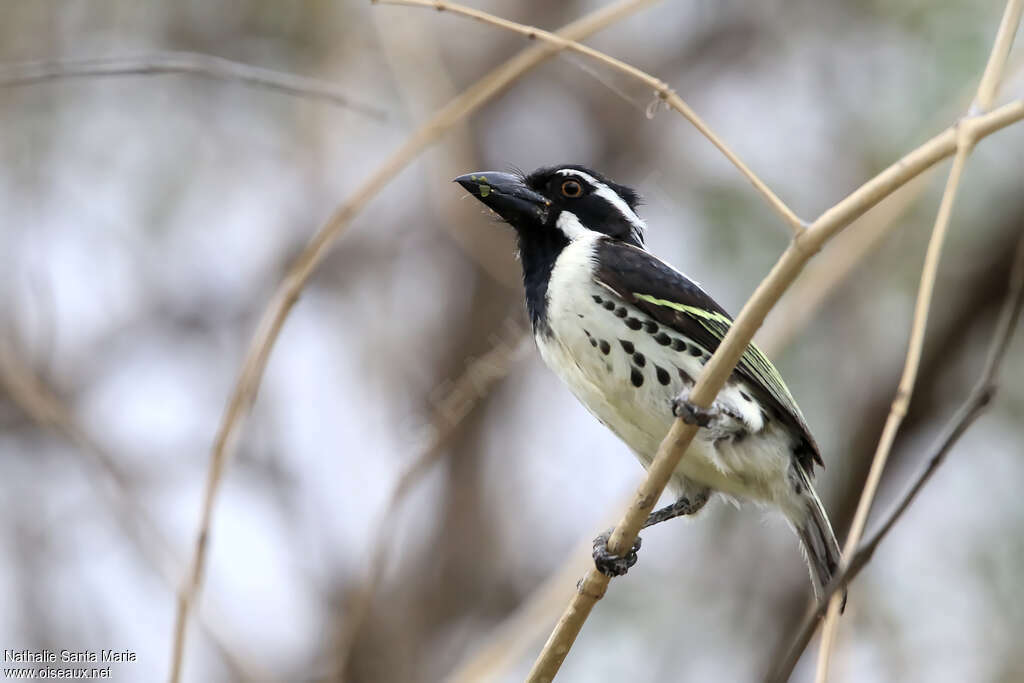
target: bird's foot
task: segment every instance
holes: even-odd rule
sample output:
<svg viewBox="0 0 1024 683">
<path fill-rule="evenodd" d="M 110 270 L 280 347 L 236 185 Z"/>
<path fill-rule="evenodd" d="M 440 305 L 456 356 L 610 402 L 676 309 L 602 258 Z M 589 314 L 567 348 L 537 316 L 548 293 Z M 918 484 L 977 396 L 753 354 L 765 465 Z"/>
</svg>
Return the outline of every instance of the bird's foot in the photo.
<svg viewBox="0 0 1024 683">
<path fill-rule="evenodd" d="M 685 389 L 672 401 L 672 411 L 675 416 L 682 419 L 685 423 L 705 428 L 720 417 L 720 411 L 714 407 L 707 409 L 701 408 L 692 403 L 689 399 L 689 390 Z"/>
<path fill-rule="evenodd" d="M 597 570 L 609 577 L 623 576 L 638 560 L 637 553 L 641 546 L 641 538 L 637 537 L 631 549 L 623 556 L 615 555 L 609 552 L 607 545 L 613 530 L 609 529 L 595 538 L 593 542 L 593 550 L 592 554 Z"/>
</svg>

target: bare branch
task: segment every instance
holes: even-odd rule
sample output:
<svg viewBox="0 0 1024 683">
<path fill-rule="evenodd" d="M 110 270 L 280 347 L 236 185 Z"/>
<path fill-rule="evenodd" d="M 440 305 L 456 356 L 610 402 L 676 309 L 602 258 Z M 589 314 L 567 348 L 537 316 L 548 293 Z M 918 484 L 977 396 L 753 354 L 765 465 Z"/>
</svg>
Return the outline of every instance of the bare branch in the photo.
<svg viewBox="0 0 1024 683">
<path fill-rule="evenodd" d="M 1008 0 L 1004 12 L 990 56 L 980 83 L 974 107 L 975 111 L 987 111 L 991 108 L 999 87 L 1003 80 L 1003 73 L 1008 56 L 1020 23 L 1022 11 L 1024 7 L 1024 0 Z"/>
<path fill-rule="evenodd" d="M 190 52 L 161 52 L 124 57 L 51 60 L 0 64 L 0 87 L 24 86 L 55 80 L 80 78 L 116 77 L 173 74 L 187 74 L 237 82 L 250 86 L 323 101 L 348 109 L 379 121 L 387 120 L 387 112 L 381 108 L 358 101 L 332 84 L 321 80 L 276 71 L 233 61 L 216 56 Z"/>
<path fill-rule="evenodd" d="M 815 631 L 819 620 L 825 613 L 831 597 L 855 578 L 872 558 L 877 548 L 910 506 L 960 438 L 988 406 L 997 389 L 997 379 L 1002 362 L 1024 310 L 1024 237 L 1018 243 L 1006 297 L 995 329 L 981 376 L 962 405 L 944 427 L 930 451 L 931 455 L 875 533 L 859 548 L 846 567 L 830 582 L 816 608 L 806 616 L 786 656 L 767 680 L 773 683 L 786 683 Z"/>
<path fill-rule="evenodd" d="M 431 8 L 441 11 L 448 11 L 521 34 L 530 39 L 539 39 L 561 48 L 582 54 L 619 71 L 645 84 L 654 90 L 657 96 L 681 114 L 725 156 L 748 180 L 770 205 L 786 222 L 796 235 L 805 228 L 805 224 L 724 142 L 666 83 L 635 67 L 602 52 L 555 34 L 530 26 L 518 23 L 478 10 L 454 3 L 437 0 L 373 0 L 380 4 L 406 5 Z"/>
<path fill-rule="evenodd" d="M 356 189 L 316 234 L 291 267 L 266 308 L 252 340 L 213 444 L 197 534 L 188 579 L 179 592 L 175 620 L 170 677 L 171 683 L 180 681 L 188 616 L 199 592 L 207 555 L 214 504 L 227 463 L 234 449 L 242 423 L 254 400 L 271 351 L 290 312 L 305 285 L 334 242 L 344 231 L 353 217 L 391 180 L 421 152 L 455 125 L 503 90 L 516 79 L 558 52 L 558 46 L 539 45 L 524 50 L 486 75 L 449 102 L 420 127 Z M 650 4 L 654 0 L 620 0 L 567 25 L 560 33 L 568 38 L 583 38 Z"/>
<path fill-rule="evenodd" d="M 910 181 L 853 223 L 832 241 L 828 250 L 812 262 L 790 290 L 786 297 L 780 301 L 755 338 L 760 347 L 771 357 L 787 344 L 792 337 L 805 327 L 806 321 L 814 315 L 828 297 L 880 243 L 882 238 L 900 227 L 893 224 L 915 204 L 929 184 L 930 170 Z M 970 107 L 977 93 L 973 86 L 958 97 L 958 103 L 937 114 L 933 126 L 942 125 Z M 1018 60 L 1007 71 L 1005 79 L 1009 80 L 1019 73 L 1024 65 L 1024 60 Z"/>
<path fill-rule="evenodd" d="M 930 307 L 942 251 L 962 173 L 972 145 L 964 139 L 956 153 L 930 239 L 921 278 L 903 372 L 872 462 L 844 548 L 844 554 L 848 556 L 859 543 L 896 435 L 908 410 L 922 354 Z M 824 630 L 816 678 L 819 683 L 824 683 L 827 677 L 827 670 L 842 599 L 838 594 L 834 598 Z"/>
</svg>

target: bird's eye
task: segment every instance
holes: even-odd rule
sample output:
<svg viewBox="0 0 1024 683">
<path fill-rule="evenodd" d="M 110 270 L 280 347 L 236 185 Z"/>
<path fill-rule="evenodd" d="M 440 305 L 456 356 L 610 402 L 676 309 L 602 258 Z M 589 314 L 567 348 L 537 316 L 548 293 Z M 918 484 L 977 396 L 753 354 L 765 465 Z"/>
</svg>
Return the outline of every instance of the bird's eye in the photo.
<svg viewBox="0 0 1024 683">
<path fill-rule="evenodd" d="M 561 189 L 562 193 L 565 197 L 572 198 L 576 198 L 581 196 L 583 192 L 583 188 L 579 182 L 575 180 L 567 180 L 561 184 Z"/>
</svg>

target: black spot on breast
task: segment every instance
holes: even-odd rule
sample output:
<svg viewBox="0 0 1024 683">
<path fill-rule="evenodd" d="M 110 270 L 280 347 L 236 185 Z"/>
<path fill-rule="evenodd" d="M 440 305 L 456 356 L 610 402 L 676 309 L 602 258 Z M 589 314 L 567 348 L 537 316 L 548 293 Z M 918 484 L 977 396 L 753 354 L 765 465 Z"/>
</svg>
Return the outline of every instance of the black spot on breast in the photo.
<svg viewBox="0 0 1024 683">
<path fill-rule="evenodd" d="M 647 332 L 651 334 L 655 334 L 659 329 L 658 325 L 654 322 L 649 320 L 643 323 L 644 326 Z"/>
<path fill-rule="evenodd" d="M 623 320 L 626 326 L 633 330 L 638 330 L 641 328 L 642 324 L 640 320 L 634 317 L 629 317 Z"/>
<path fill-rule="evenodd" d="M 620 318 L 625 318 L 628 312 L 626 308 L 620 305 L 615 311 L 615 315 Z"/>
<path fill-rule="evenodd" d="M 606 355 L 610 352 L 610 344 L 605 340 L 600 340 L 599 345 L 601 352 Z"/>
<path fill-rule="evenodd" d="M 591 333 L 587 329 L 583 328 L 583 330 L 586 336 L 589 338 L 591 337 Z"/>
<path fill-rule="evenodd" d="M 677 367 L 678 374 L 684 383 L 693 384 L 694 380 L 687 372 L 682 369 Z"/>
<path fill-rule="evenodd" d="M 610 311 L 614 309 L 616 304 L 612 301 L 606 301 L 602 304 L 605 309 Z"/>
<path fill-rule="evenodd" d="M 633 362 L 638 366 L 642 368 L 646 365 L 646 360 L 643 354 L 638 352 L 633 354 Z"/>
<path fill-rule="evenodd" d="M 752 401 L 751 397 L 745 391 L 741 391 L 740 393 L 742 398 L 747 401 L 750 402 Z"/>
<path fill-rule="evenodd" d="M 670 382 L 670 376 L 667 370 L 659 366 L 655 365 L 656 375 L 658 380 L 660 384 L 667 386 Z"/>
<path fill-rule="evenodd" d="M 600 304 L 604 301 L 603 300 L 600 296 L 596 295 L 591 296 L 595 302 L 595 303 Z"/>
<path fill-rule="evenodd" d="M 693 345 L 689 347 L 689 354 L 695 357 L 698 357 L 702 355 L 702 351 L 697 345 Z"/>
<path fill-rule="evenodd" d="M 636 351 L 633 343 L 627 340 L 620 340 L 619 341 L 624 351 L 628 354 L 632 354 Z"/>
<path fill-rule="evenodd" d="M 733 439 L 734 443 L 740 443 L 748 437 L 748 432 L 744 431 L 739 431 L 734 435 Z"/>
<path fill-rule="evenodd" d="M 660 332 L 654 336 L 654 340 L 659 344 L 663 346 L 667 346 L 671 343 L 671 339 L 665 332 Z"/>
<path fill-rule="evenodd" d="M 590 343 L 592 347 L 596 347 L 597 345 L 597 340 L 596 340 L 588 335 L 588 338 Z"/>
<path fill-rule="evenodd" d="M 686 351 L 687 345 L 682 339 L 674 338 L 671 342 L 671 348 L 676 351 Z"/>
<path fill-rule="evenodd" d="M 640 370 L 636 367 L 632 367 L 631 372 L 631 383 L 636 387 L 642 386 L 644 379 L 642 374 Z"/>
</svg>

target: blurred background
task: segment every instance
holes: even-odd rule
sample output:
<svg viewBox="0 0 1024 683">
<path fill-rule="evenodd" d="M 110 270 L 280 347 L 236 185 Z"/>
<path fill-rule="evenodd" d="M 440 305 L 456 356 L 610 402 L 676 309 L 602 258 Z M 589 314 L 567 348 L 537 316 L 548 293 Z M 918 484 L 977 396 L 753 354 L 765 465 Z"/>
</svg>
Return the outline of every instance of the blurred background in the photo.
<svg viewBox="0 0 1024 683">
<path fill-rule="evenodd" d="M 643 473 L 625 447 L 591 418 L 541 363 L 528 333 L 512 237 L 449 179 L 462 172 L 578 161 L 642 192 L 651 250 L 702 283 L 734 314 L 787 245 L 788 229 L 728 162 L 674 112 L 650 109 L 650 91 L 579 56 L 565 54 L 528 73 L 398 173 L 356 218 L 317 271 L 284 327 L 217 501 L 205 584 L 189 628 L 184 675 L 187 681 L 434 681 L 458 674 L 494 680 L 522 680 L 587 563 L 587 541 L 615 519 Z M 5 65 L 37 60 L 137 57 L 170 50 L 202 53 L 322 81 L 349 97 L 350 106 L 194 74 L 62 79 L 0 87 L 0 648 L 132 649 L 138 661 L 113 667 L 115 681 L 164 681 L 169 667 L 176 592 L 187 576 L 212 442 L 261 312 L 295 256 L 335 209 L 440 106 L 528 44 L 518 36 L 447 14 L 357 2 L 0 0 L 0 61 Z M 813 217 L 965 112 L 987 58 L 1003 2 L 696 0 L 653 3 L 587 41 L 666 80 L 803 218 Z M 831 673 L 836 681 L 1023 681 L 1024 557 L 1024 341 L 1019 334 L 1007 357 L 998 395 L 851 589 Z M 647 530 L 638 566 L 610 588 L 567 659 L 559 680 L 757 680 L 780 656 L 810 601 L 809 581 L 795 538 L 778 516 L 713 501 L 699 517 Z M 901 368 L 917 282 L 947 163 L 871 214 L 823 251 L 767 322 L 762 339 L 800 403 L 826 457 L 818 489 L 844 537 Z M 883 484 L 878 511 L 899 493 L 979 373 L 1024 221 L 1024 125 L 983 141 L 970 160 L 942 264 L 918 387 Z M 484 1 L 473 6 L 540 27 L 555 29 L 601 6 L 598 2 Z M 528 610 L 566 561 L 579 563 L 556 581 L 547 612 Z M 1018 49 L 1012 57 L 1003 96 L 1024 94 Z M 805 657 L 794 680 L 810 680 L 814 657 Z M 502 653 L 495 664 L 473 669 L 485 651 Z"/>
</svg>

